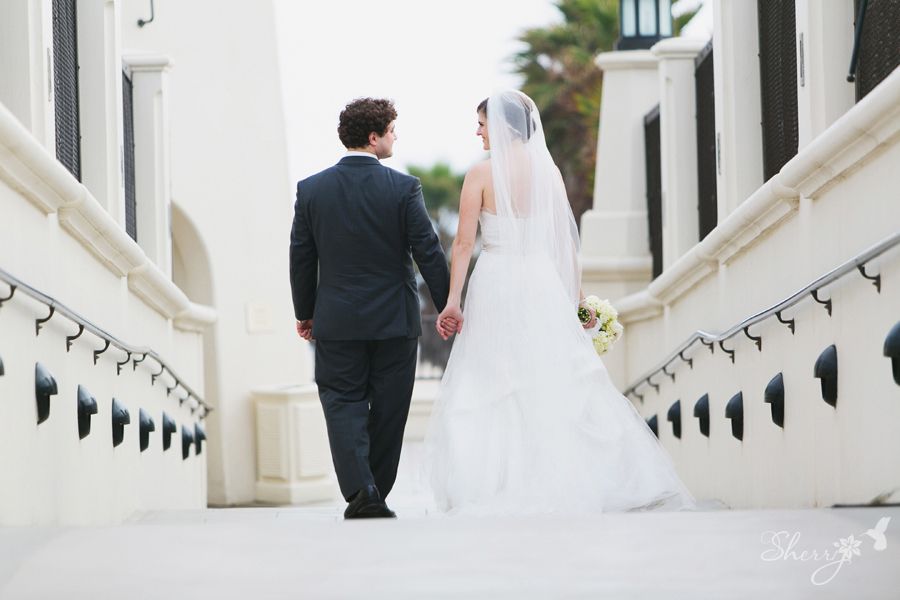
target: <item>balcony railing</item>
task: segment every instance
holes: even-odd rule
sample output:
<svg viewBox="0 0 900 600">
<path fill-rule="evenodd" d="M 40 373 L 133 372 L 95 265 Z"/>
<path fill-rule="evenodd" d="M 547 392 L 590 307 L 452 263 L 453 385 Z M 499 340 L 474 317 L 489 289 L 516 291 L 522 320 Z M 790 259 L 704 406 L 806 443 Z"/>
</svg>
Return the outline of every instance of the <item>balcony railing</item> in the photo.
<svg viewBox="0 0 900 600">
<path fill-rule="evenodd" d="M 644 386 L 657 388 L 659 384 L 652 381 L 659 373 L 674 379 L 675 369 L 681 362 L 692 363 L 692 359 L 685 356 L 685 352 L 700 342 L 714 352 L 716 344 L 734 363 L 734 350 L 726 348 L 724 342 L 742 333 L 755 342 L 761 351 L 763 339 L 751 334 L 750 328 L 754 325 L 774 317 L 793 330 L 794 320 L 782 318 L 782 312 L 810 296 L 831 314 L 831 299 L 824 299 L 819 296 L 819 290 L 855 270 L 862 276 L 872 281 L 880 292 L 881 276 L 868 273 L 865 267 L 867 263 L 900 243 L 900 231 L 881 241 L 858 255 L 819 277 L 781 301 L 745 319 L 722 333 L 716 334 L 701 330 L 696 331 L 674 350 L 661 362 L 638 378 L 624 390 L 624 394 L 643 400 L 638 390 Z"/>
<path fill-rule="evenodd" d="M 121 373 L 121 369 L 131 363 L 134 369 L 149 358 L 158 365 L 155 372 L 151 371 L 151 385 L 155 384 L 157 379 L 166 373 L 174 380 L 174 384 L 166 389 L 169 396 L 180 389 L 184 391 L 179 400 L 179 404 L 190 403 L 192 398 L 197 404 L 191 407 L 191 412 L 200 409 L 199 417 L 201 421 L 212 409 L 171 367 L 157 352 L 150 348 L 137 346 L 123 342 L 54 298 L 30 286 L 2 269 L 0 269 L 0 280 L 10 286 L 8 294 L 0 298 L 0 311 L 5 303 L 12 300 L 17 294 L 23 294 L 47 306 L 49 310 L 48 316 L 35 321 L 35 335 L 39 335 L 41 327 L 55 316 L 59 315 L 78 325 L 78 334 L 66 337 L 66 350 L 87 331 L 105 342 L 104 348 L 94 350 L 94 362 L 111 347 L 117 348 L 126 354 L 126 360 L 117 363 L 117 374 Z"/>
</svg>

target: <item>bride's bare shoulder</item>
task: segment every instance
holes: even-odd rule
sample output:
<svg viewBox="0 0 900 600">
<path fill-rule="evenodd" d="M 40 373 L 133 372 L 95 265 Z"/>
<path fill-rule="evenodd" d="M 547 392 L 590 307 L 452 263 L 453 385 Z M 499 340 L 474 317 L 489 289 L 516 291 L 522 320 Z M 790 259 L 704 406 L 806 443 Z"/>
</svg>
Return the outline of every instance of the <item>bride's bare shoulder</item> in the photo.
<svg viewBox="0 0 900 600">
<path fill-rule="evenodd" d="M 491 165 L 490 158 L 477 162 L 472 166 L 467 173 L 467 177 L 476 180 L 486 181 L 490 179 L 491 175 Z"/>
</svg>

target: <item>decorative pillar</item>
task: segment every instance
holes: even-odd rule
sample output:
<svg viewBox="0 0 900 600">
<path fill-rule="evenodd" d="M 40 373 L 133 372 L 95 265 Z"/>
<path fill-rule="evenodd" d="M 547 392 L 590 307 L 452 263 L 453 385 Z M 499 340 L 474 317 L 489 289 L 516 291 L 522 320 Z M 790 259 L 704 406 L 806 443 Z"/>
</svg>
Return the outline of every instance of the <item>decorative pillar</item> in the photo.
<svg viewBox="0 0 900 600">
<path fill-rule="evenodd" d="M 129 56 L 124 59 L 131 72 L 134 124 L 135 162 L 135 182 L 137 241 L 150 259 L 168 278 L 172 277 L 172 241 L 170 217 L 171 167 L 169 135 L 168 84 L 168 73 L 171 67 L 169 59 L 163 56 Z"/>
<path fill-rule="evenodd" d="M 0 103 L 6 106 L 43 146 L 55 155 L 55 138 L 52 87 L 52 0 L 29 0 L 12 2 L 0 2 L 0 59 Z"/>
<path fill-rule="evenodd" d="M 651 50 L 658 60 L 660 108 L 660 146 L 662 189 L 662 212 L 663 268 L 668 268 L 699 241 L 698 183 L 697 178 L 697 140 L 694 59 L 706 44 L 702 40 L 679 38 L 671 38 L 657 43 Z"/>
<path fill-rule="evenodd" d="M 818 0 L 796 0 L 798 64 L 798 120 L 799 138 L 798 149 L 801 149 L 828 127 L 855 104 L 855 85 L 846 80 L 854 39 L 854 2 L 822 2 Z"/>
<path fill-rule="evenodd" d="M 649 248 L 645 171 L 643 116 L 659 102 L 659 86 L 657 76 L 657 59 L 647 50 L 603 53 L 595 61 L 604 74 L 593 207 L 582 215 L 581 228 L 583 276 L 584 292 L 611 299 L 619 298 L 643 289 L 652 277 L 652 261 Z"/>
<path fill-rule="evenodd" d="M 716 143 L 717 151 L 717 214 L 720 223 L 740 204 L 764 183 L 761 119 L 761 96 L 759 60 L 759 39 L 757 5 L 755 1 L 712 0 L 714 27 L 713 46 L 714 58 Z"/>
<path fill-rule="evenodd" d="M 80 113 L 82 182 L 116 222 L 124 227 L 125 221 L 123 171 L 124 167 L 123 146 L 122 68 L 117 4 L 115 0 L 77 0 L 79 70 L 79 97 Z"/>
<path fill-rule="evenodd" d="M 278 504 L 294 504 L 333 499 L 337 494 L 337 484 L 332 475 L 333 470 L 324 416 L 315 385 L 273 387 L 257 391 L 253 394 L 256 407 L 257 467 L 256 500 Z"/>
</svg>

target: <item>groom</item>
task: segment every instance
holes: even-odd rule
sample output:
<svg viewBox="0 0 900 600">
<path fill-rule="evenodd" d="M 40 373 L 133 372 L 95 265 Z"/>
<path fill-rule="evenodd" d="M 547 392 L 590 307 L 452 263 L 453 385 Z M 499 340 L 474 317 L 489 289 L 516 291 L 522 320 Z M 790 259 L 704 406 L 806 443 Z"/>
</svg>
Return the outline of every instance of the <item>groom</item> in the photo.
<svg viewBox="0 0 900 600">
<path fill-rule="evenodd" d="M 350 102 L 340 114 L 338 134 L 348 153 L 335 165 L 298 183 L 290 251 L 290 276 L 298 334 L 306 340 L 315 340 L 315 377 L 326 421 L 332 456 L 342 494 L 348 503 L 344 518 L 395 517 L 384 501 L 395 481 L 414 382 L 418 339 L 421 327 L 413 258 L 418 266 L 439 312 L 445 306 L 449 290 L 449 273 L 446 260 L 427 213 L 419 180 L 383 166 L 378 160 L 392 156 L 396 110 L 390 100 L 365 98 Z"/>
</svg>

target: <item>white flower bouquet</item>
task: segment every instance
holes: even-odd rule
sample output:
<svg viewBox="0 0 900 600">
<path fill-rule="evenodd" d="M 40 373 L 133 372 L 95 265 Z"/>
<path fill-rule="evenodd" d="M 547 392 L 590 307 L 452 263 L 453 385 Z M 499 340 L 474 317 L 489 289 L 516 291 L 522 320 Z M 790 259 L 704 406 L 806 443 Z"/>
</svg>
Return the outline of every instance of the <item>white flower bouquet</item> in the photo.
<svg viewBox="0 0 900 600">
<path fill-rule="evenodd" d="M 624 328 L 618 321 L 618 312 L 608 301 L 592 295 L 585 298 L 579 305 L 577 312 L 578 317 L 583 327 L 591 337 L 594 348 L 598 355 L 606 353 L 615 341 L 621 337 Z"/>
</svg>

